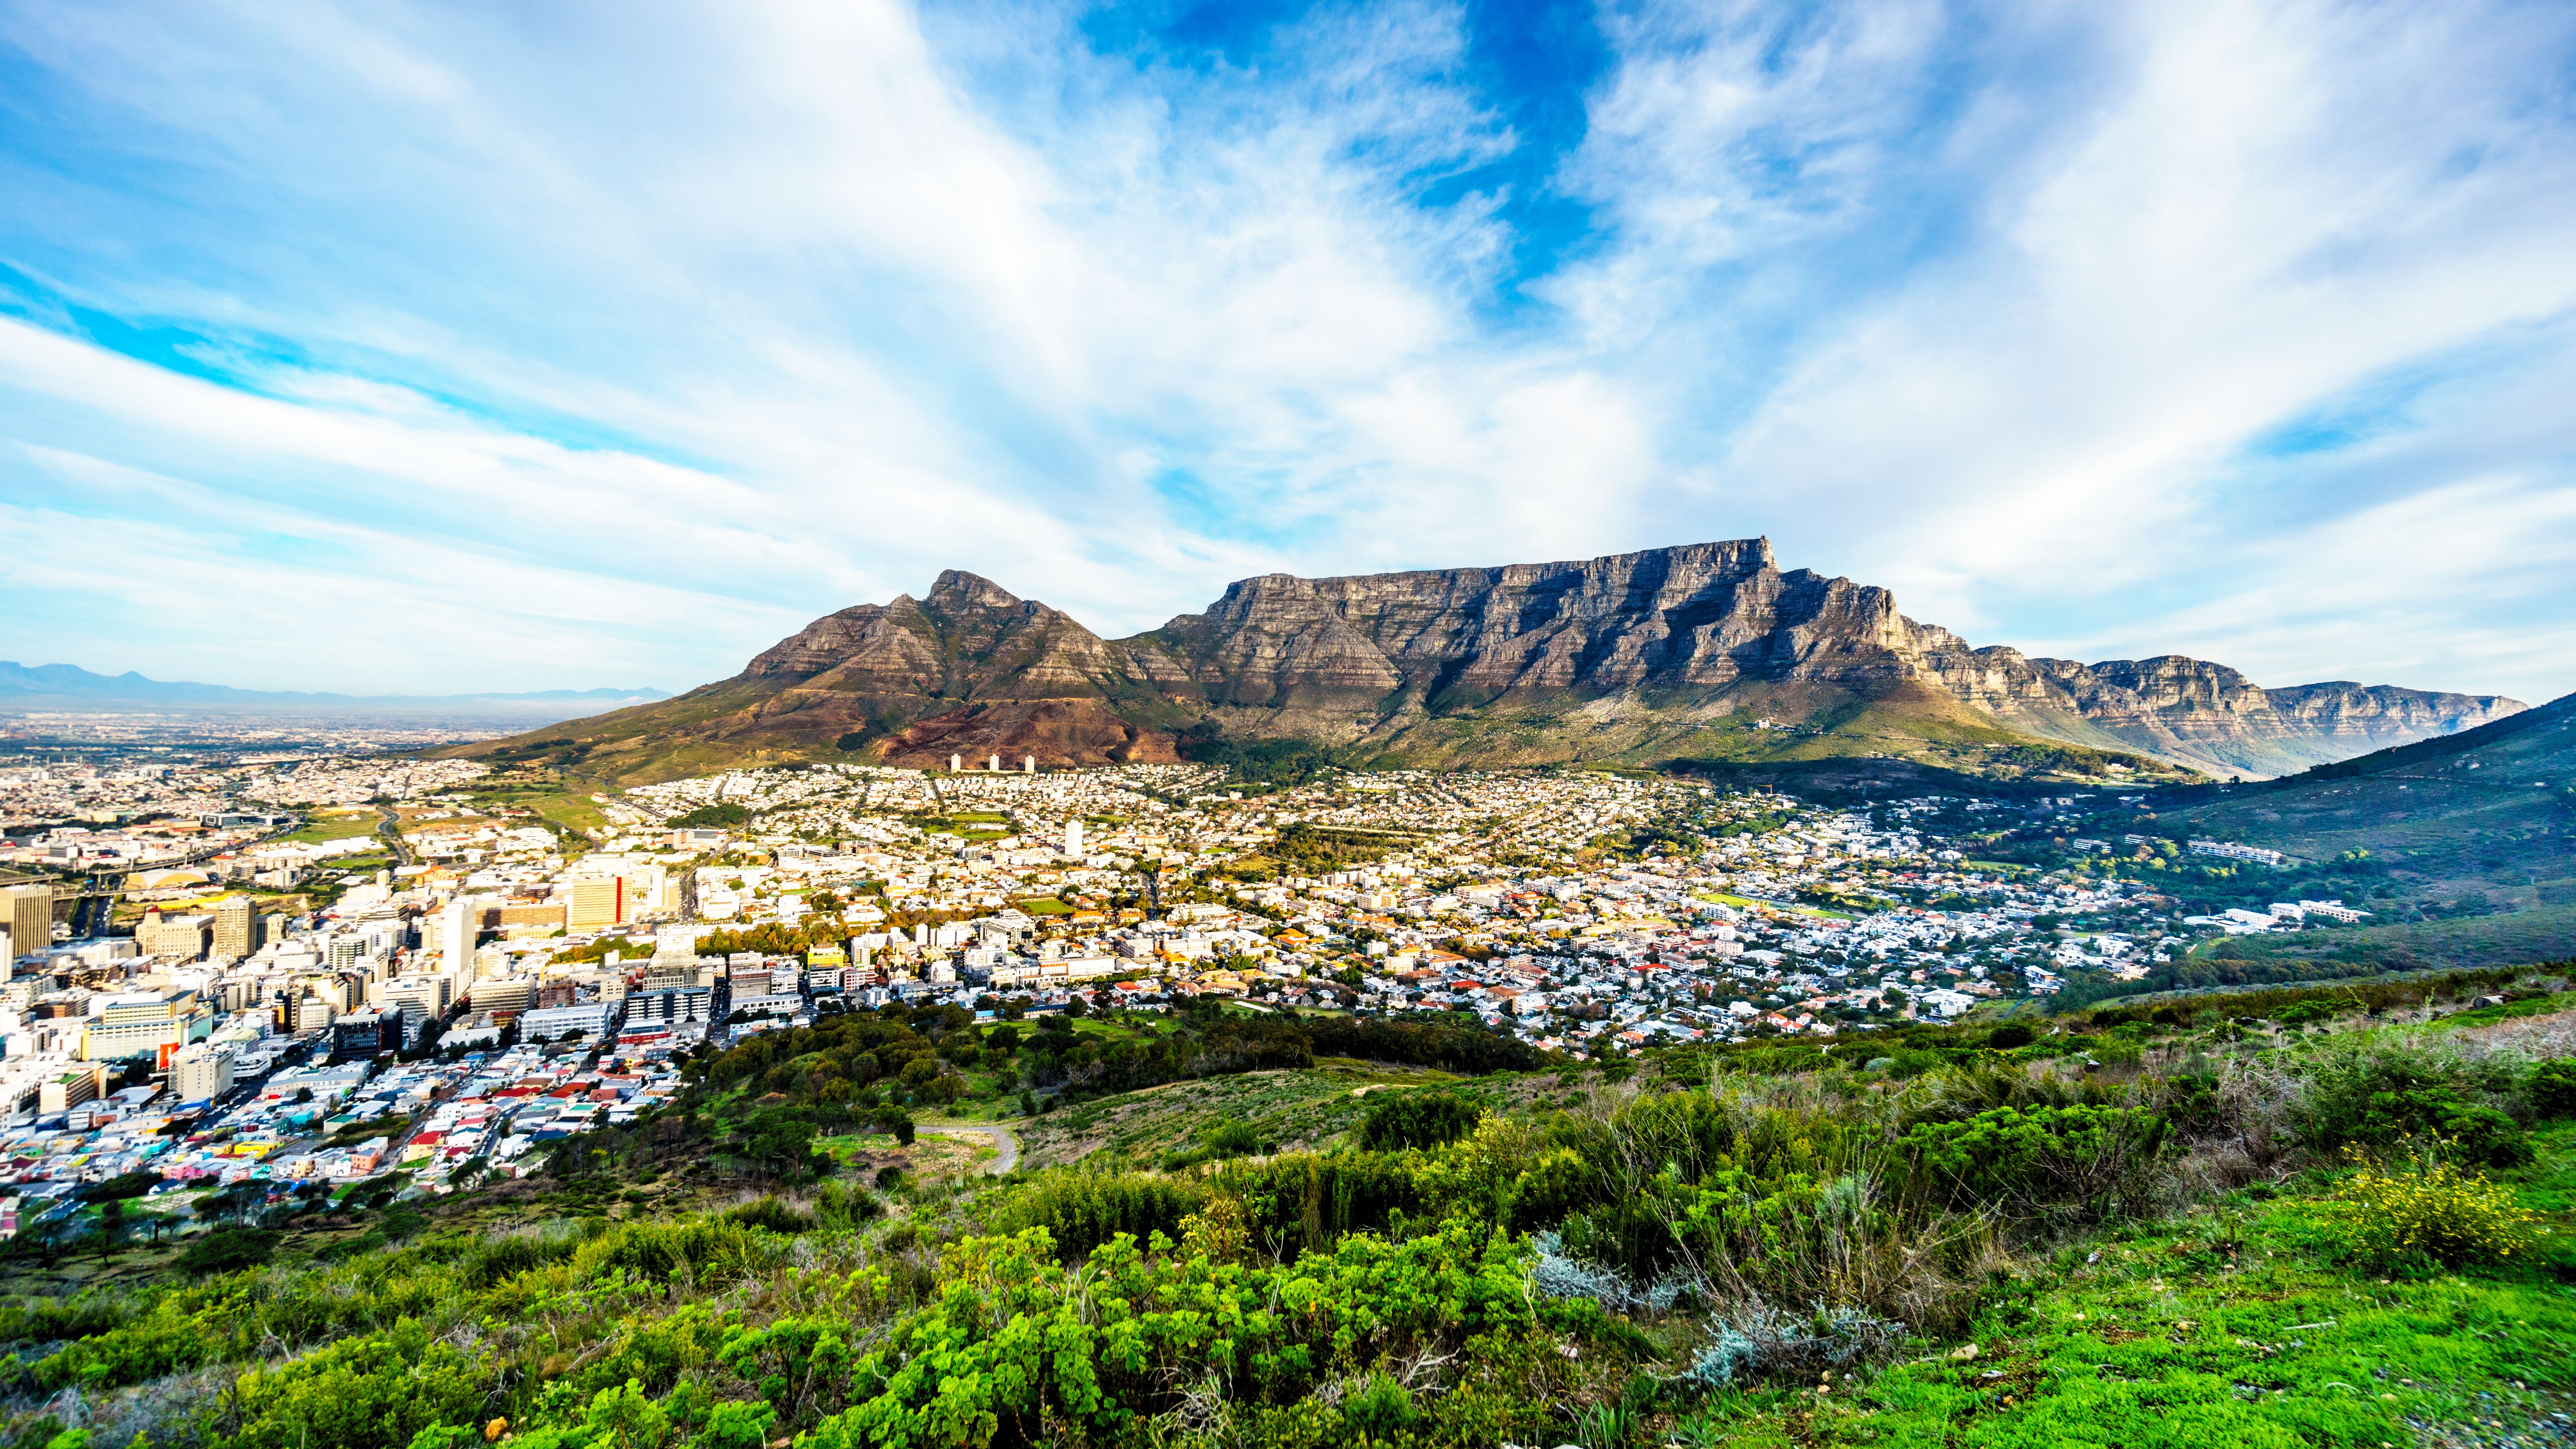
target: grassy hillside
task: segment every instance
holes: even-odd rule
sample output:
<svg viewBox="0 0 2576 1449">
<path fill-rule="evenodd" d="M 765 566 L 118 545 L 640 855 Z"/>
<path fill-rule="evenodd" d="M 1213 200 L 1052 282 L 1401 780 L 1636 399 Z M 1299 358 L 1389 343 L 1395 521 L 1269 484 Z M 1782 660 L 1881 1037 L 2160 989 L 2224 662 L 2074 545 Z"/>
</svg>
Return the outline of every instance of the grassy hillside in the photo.
<svg viewBox="0 0 2576 1449">
<path fill-rule="evenodd" d="M 1451 768 L 1577 763 L 1685 768 L 1875 760 L 1905 761 L 1991 780 L 2144 784 L 2192 781 L 2191 772 L 2127 751 L 2044 739 L 2010 729 L 1938 690 L 1907 682 L 1866 695 L 1804 682 L 1754 682 L 1715 692 L 1589 698 L 1516 695 L 1491 703 L 1431 714 L 1410 702 L 1340 748 L 1347 759 L 1397 765 Z M 1259 712 L 1240 712 L 1239 727 L 1259 727 Z"/>
<path fill-rule="evenodd" d="M 245 1208 L 246 1221 L 157 1246 L 19 1241 L 7 1251 L 8 1442 L 425 1449 L 744 1449 L 772 1445 L 1787 1445 L 2551 1443 L 2576 1391 L 2576 994 L 2527 978 L 2504 1008 L 2456 1009 L 2486 978 L 2095 1010 L 2056 1033 L 1917 1025 L 1845 1044 L 1674 1049 L 1631 1062 L 1494 1071 L 1466 1037 L 1377 1037 L 1409 1063 L 1314 1052 L 1355 1030 L 1345 1021 L 1247 1023 L 1219 1015 L 1040 1029 L 894 1012 L 761 1037 L 695 1064 L 693 1095 L 634 1129 L 567 1140 L 535 1176 L 441 1199 L 406 1198 L 397 1178 Z M 1022 1124 L 1032 1151 L 1008 1178 L 974 1176 L 985 1145 L 912 1136 L 911 1108 L 1007 1108 L 1014 1085 L 1053 1104 Z M 62 1441 L 71 1390 L 88 1438 Z"/>
<path fill-rule="evenodd" d="M 2433 965 L 2456 966 L 2576 956 L 2576 695 L 2478 729 L 2346 761 L 2266 786 L 2229 788 L 2164 809 L 2162 817 L 2197 832 L 2280 850 L 2308 861 L 2360 861 L 2385 878 L 2386 896 L 2366 902 L 2376 915 L 2368 930 L 2222 943 L 2217 953 L 2243 959 L 2312 959 L 2404 969 Z"/>
</svg>

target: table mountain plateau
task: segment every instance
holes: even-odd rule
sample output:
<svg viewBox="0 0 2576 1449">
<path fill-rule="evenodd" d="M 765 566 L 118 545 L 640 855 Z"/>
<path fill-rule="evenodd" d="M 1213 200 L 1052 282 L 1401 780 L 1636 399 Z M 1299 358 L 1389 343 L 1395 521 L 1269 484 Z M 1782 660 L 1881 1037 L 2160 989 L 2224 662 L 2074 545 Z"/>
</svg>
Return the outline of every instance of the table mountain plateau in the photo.
<svg viewBox="0 0 2576 1449">
<path fill-rule="evenodd" d="M 1578 561 L 1311 579 L 1274 573 L 1236 582 L 1209 608 L 1129 639 L 1105 640 L 1061 612 L 962 571 L 945 571 L 927 595 L 831 613 L 755 657 L 740 674 L 678 697 L 456 751 L 548 763 L 630 783 L 761 761 L 865 759 L 928 767 L 1030 756 L 1050 766 L 1173 760 L 1226 740 L 1298 739 L 1339 748 L 1351 757 L 1430 766 L 1902 756 L 1995 774 L 2077 777 L 2271 776 L 2497 720 L 2524 708 L 2508 699 L 2336 682 L 2264 690 L 2226 666 L 2179 656 L 2088 664 L 1970 646 L 1949 631 L 1904 618 L 1889 591 L 1805 570 L 1781 571 L 1765 538 L 1672 547 Z"/>
</svg>

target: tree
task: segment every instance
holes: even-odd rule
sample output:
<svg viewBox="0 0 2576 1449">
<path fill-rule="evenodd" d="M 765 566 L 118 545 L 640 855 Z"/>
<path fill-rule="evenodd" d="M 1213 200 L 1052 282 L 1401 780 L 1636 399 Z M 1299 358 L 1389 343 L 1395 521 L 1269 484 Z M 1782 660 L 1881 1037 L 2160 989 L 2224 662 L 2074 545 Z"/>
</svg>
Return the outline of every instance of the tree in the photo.
<svg viewBox="0 0 2576 1449">
<path fill-rule="evenodd" d="M 133 1171 L 84 1186 L 77 1190 L 75 1197 L 82 1202 L 98 1204 L 142 1197 L 162 1180 L 157 1173 L 149 1171 Z"/>
<path fill-rule="evenodd" d="M 771 1177 L 791 1176 L 807 1168 L 813 1156 L 812 1144 L 817 1134 L 815 1125 L 805 1113 L 788 1108 L 775 1108 L 753 1114 L 740 1132 L 741 1153 L 754 1164 L 755 1171 Z"/>
<path fill-rule="evenodd" d="M 231 1272 L 265 1263 L 274 1255 L 282 1235 L 272 1230 L 242 1227 L 226 1227 L 209 1233 L 183 1251 L 177 1265 L 185 1272 L 199 1275 Z"/>
</svg>

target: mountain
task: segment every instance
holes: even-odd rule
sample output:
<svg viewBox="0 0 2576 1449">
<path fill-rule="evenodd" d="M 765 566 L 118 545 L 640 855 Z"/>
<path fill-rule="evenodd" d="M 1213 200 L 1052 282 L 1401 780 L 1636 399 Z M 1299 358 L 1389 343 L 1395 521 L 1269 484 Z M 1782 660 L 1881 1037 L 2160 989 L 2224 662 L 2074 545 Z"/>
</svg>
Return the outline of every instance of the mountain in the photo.
<svg viewBox="0 0 2576 1449">
<path fill-rule="evenodd" d="M 2229 944 L 2236 954 L 2321 955 L 2393 969 L 2576 957 L 2576 693 L 2487 725 L 2318 766 L 2292 778 L 2208 792 L 2208 798 L 2162 812 L 2207 834 L 2283 851 L 2304 862 L 2363 858 L 2385 883 L 2386 898 L 2366 901 L 2375 919 L 2368 928 Z"/>
<path fill-rule="evenodd" d="M 2232 668 L 2177 656 L 2090 664 L 1971 647 L 1949 631 L 1902 617 L 1889 591 L 1803 570 L 1780 572 L 1766 539 L 1667 548 L 1576 562 L 1306 580 L 1277 574 L 1238 582 L 1205 614 L 1179 617 L 1139 642 L 1184 660 L 1227 730 L 1386 745 L 1410 756 L 1507 760 L 1530 752 L 1524 727 L 1545 720 L 1544 733 L 1585 732 L 1625 753 L 1746 753 L 1740 721 L 1771 715 L 1818 730 L 1807 750 L 1831 755 L 1859 742 L 1943 741 L 1975 752 L 2032 736 L 2105 751 L 2137 753 L 2210 774 L 2267 776 L 2485 722 L 2523 708 L 2516 701 L 2334 682 L 2263 691 Z M 1464 719 L 1492 726 L 1462 737 Z"/>
<path fill-rule="evenodd" d="M 132 710 L 321 714 L 359 713 L 548 714 L 560 718 L 564 709 L 654 701 L 668 696 L 653 689 L 591 689 L 437 696 L 351 696 L 338 694 L 247 690 L 201 683 L 156 681 L 133 672 L 107 677 L 66 663 L 29 667 L 0 660 L 0 710 Z"/>
<path fill-rule="evenodd" d="M 2484 887 L 2528 892 L 2553 885 L 2550 903 L 2576 904 L 2576 693 L 2483 726 L 2312 768 L 2298 776 L 2215 794 L 2211 799 L 2170 812 L 2237 838 L 2313 860 L 2358 850 L 2411 862 L 2408 868 L 2434 890 Z"/>
<path fill-rule="evenodd" d="M 2334 682 L 2262 689 L 2233 668 L 2177 655 L 2084 664 L 2069 660 L 2025 657 L 2006 646 L 1973 649 L 1935 626 L 1912 625 L 1921 661 L 1952 693 L 2009 725 L 2047 737 L 2141 751 L 2220 776 L 2267 777 L 2501 719 L 2525 707 L 2509 699 Z"/>
<path fill-rule="evenodd" d="M 450 750 L 450 754 L 545 761 L 625 783 L 672 777 L 748 762 L 865 756 L 907 765 L 944 766 L 958 753 L 980 762 L 999 752 L 1015 762 L 1032 753 L 1048 764 L 1178 761 L 1171 730 L 1195 715 L 1163 697 L 1130 650 L 1106 642 L 1060 611 L 1015 596 L 974 574 L 950 569 L 921 600 L 905 594 L 884 605 L 858 605 L 821 618 L 758 655 L 737 675 L 672 698 L 521 736 Z"/>
<path fill-rule="evenodd" d="M 2263 691 L 2231 668 L 2180 657 L 2085 664 L 1971 647 L 1949 631 L 1904 618 L 1889 591 L 1808 570 L 1781 571 L 1767 539 L 1687 545 L 1578 561 L 1312 579 L 1273 574 L 1237 581 L 1209 608 L 1129 639 L 1104 640 L 1060 612 L 960 570 L 943 573 L 927 597 L 842 609 L 761 653 L 738 675 L 676 698 L 462 751 L 549 760 L 621 781 L 663 778 L 745 760 L 869 757 L 916 765 L 1031 755 L 1050 765 L 1169 759 L 1217 741 L 1304 740 L 1366 757 L 1430 765 L 1786 760 L 1890 755 L 1994 774 L 2063 778 L 2181 779 L 2187 772 L 2270 775 L 2514 713 L 2517 701 L 2335 683 Z"/>
</svg>

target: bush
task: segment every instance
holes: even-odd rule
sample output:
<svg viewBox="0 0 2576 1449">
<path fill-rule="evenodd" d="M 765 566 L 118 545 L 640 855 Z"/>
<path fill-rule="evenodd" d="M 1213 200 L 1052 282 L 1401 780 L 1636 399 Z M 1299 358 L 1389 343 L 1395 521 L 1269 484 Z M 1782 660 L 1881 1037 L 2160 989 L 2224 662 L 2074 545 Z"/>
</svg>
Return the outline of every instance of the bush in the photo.
<svg viewBox="0 0 2576 1449">
<path fill-rule="evenodd" d="M 2144 1175 L 2169 1131 L 2162 1116 L 2146 1109 L 2074 1105 L 2064 1107 L 1996 1108 L 1960 1122 L 1917 1124 L 1901 1143 L 1911 1160 L 1918 1189 L 1951 1207 L 1997 1206 L 2014 1216 L 2032 1216 L 2045 1209 L 2067 1209 L 2087 1217 L 2140 1208 Z"/>
<path fill-rule="evenodd" d="M 1238 1119 L 1225 1122 L 1206 1134 L 1205 1141 L 1211 1152 L 1223 1156 L 1243 1156 L 1259 1153 L 1262 1143 L 1260 1132 L 1251 1122 Z"/>
<path fill-rule="evenodd" d="M 814 1230 L 817 1225 L 816 1218 L 773 1196 L 765 1196 L 755 1201 L 735 1208 L 725 1214 L 727 1220 L 790 1236 Z"/>
<path fill-rule="evenodd" d="M 226 1273 L 266 1263 L 274 1255 L 282 1235 L 272 1230 L 231 1226 L 213 1231 L 188 1246 L 179 1256 L 178 1266 L 186 1272 L 195 1275 Z"/>
<path fill-rule="evenodd" d="M 2543 1117 L 2576 1116 L 2576 1060 L 2543 1061 L 2534 1071 L 2528 1086 L 2534 1110 Z"/>
<path fill-rule="evenodd" d="M 2513 1095 L 2519 1071 L 2500 1059 L 2478 1062 L 2402 1044 L 2384 1044 L 2363 1049 L 2323 1054 L 2310 1069 L 2302 1125 L 2308 1146 L 2322 1153 L 2353 1143 L 2374 1150 L 2391 1150 L 2406 1139 L 2438 1137 L 2453 1141 L 2455 1154 L 2465 1161 L 2495 1168 L 2529 1162 L 2532 1151 L 2521 1126 L 2494 1104 Z"/>
<path fill-rule="evenodd" d="M 2472 1262 L 2495 1262 L 2527 1255 L 2533 1246 L 2538 1215 L 2521 1208 L 2513 1190 L 2458 1165 L 2453 1145 L 2436 1139 L 2404 1143 L 2400 1151 L 2382 1161 L 2356 1148 L 2348 1153 L 2360 1168 L 2336 1192 L 2338 1236 L 2347 1251 L 2375 1267 L 2386 1269 L 2431 1260 L 2455 1267 Z"/>
<path fill-rule="evenodd" d="M 1047 1173 L 1008 1194 L 988 1217 L 993 1229 L 1012 1235 L 1044 1227 L 1056 1248 L 1068 1261 L 1078 1259 L 1123 1233 L 1142 1240 L 1157 1232 L 1178 1234 L 1183 1219 L 1200 1210 L 1208 1195 L 1198 1184 L 1139 1174 L 1060 1171 Z"/>
<path fill-rule="evenodd" d="M 1441 1146 L 1461 1138 L 1474 1129 L 1480 1113 L 1474 1105 L 1450 1093 L 1438 1092 L 1382 1096 L 1370 1109 L 1360 1129 L 1360 1145 L 1367 1150 L 1384 1151 Z"/>
<path fill-rule="evenodd" d="M 2021 1023 L 2008 1023 L 1994 1029 L 1987 1037 L 1985 1044 L 1989 1049 L 2008 1050 L 2029 1046 L 2036 1040 L 2036 1034 L 2029 1025 Z"/>
</svg>

